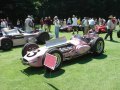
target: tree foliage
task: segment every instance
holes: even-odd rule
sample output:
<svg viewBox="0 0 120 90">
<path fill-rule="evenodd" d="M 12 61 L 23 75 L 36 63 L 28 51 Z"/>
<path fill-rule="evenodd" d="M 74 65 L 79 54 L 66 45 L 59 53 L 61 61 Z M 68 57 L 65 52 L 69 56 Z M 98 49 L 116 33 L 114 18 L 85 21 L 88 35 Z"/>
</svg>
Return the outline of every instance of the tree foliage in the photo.
<svg viewBox="0 0 120 90">
<path fill-rule="evenodd" d="M 108 15 L 112 14 L 116 16 L 119 16 L 120 14 L 120 4 L 119 6 L 120 0 L 3 0 L 1 1 L 0 2 L 0 7 L 1 5 L 0 12 L 0 17 L 6 17 L 8 16 L 12 18 L 24 18 L 29 14 L 36 16 L 42 17 L 49 16 L 49 15 L 52 16 L 58 15 L 60 17 L 67 17 L 72 15 L 75 14 L 82 17 L 85 16 L 103 17 L 107 17 Z"/>
</svg>

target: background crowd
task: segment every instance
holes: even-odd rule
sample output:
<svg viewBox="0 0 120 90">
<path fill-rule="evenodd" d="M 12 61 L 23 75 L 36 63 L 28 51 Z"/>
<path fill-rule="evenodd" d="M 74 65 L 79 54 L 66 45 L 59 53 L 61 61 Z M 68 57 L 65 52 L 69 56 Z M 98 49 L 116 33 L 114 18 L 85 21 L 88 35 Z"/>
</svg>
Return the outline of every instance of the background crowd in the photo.
<svg viewBox="0 0 120 90">
<path fill-rule="evenodd" d="M 67 25 L 72 25 L 73 29 L 72 27 L 73 34 L 74 34 L 76 30 L 78 35 L 79 32 L 77 31 L 79 31 L 77 27 L 80 26 L 83 31 L 84 36 L 86 34 L 87 34 L 90 29 L 94 29 L 93 30 L 95 29 L 95 25 L 106 25 L 107 28 L 110 29 L 111 25 L 113 30 L 114 28 L 115 30 L 116 25 L 120 23 L 120 20 L 115 17 L 115 16 L 113 17 L 112 15 L 108 17 L 108 20 L 104 20 L 106 19 L 100 17 L 98 18 L 90 17 L 86 17 L 82 18 L 78 17 L 75 15 L 72 16 L 67 18 L 61 19 L 58 18 L 58 16 L 56 16 L 52 18 L 50 16 L 43 18 L 40 19 L 36 21 L 32 15 L 28 15 L 26 19 L 23 21 L 19 19 L 17 19 L 16 24 L 17 25 L 13 25 L 11 21 L 10 21 L 8 17 L 4 19 L 0 19 L 0 26 L 1 30 L 3 28 L 7 28 L 11 29 L 15 27 L 14 26 L 19 28 L 23 28 L 26 32 L 29 32 L 27 33 L 34 31 L 32 30 L 36 29 L 36 25 L 37 25 L 41 26 L 38 28 L 44 30 L 47 32 L 51 32 L 51 25 L 53 25 L 54 23 L 55 29 L 55 35 L 57 39 L 59 36 L 59 31 L 60 27 L 63 27 Z M 110 31 L 106 36 L 105 38 L 106 40 L 110 33 L 110 37 L 112 41 L 112 35 Z M 111 19 L 111 21 L 109 26 L 108 24 Z M 113 24 L 112 26 L 111 23 Z M 36 23 L 37 22 L 39 23 Z"/>
</svg>

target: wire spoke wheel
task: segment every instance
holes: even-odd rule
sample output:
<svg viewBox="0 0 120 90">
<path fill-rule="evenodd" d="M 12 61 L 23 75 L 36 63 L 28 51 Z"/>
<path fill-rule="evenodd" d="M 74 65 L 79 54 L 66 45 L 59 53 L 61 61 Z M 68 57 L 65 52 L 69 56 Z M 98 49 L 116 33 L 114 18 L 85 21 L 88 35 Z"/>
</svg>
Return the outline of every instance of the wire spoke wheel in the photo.
<svg viewBox="0 0 120 90">
<path fill-rule="evenodd" d="M 57 57 L 57 62 L 55 67 L 58 67 L 60 64 L 62 60 L 62 59 L 59 53 L 54 53 L 53 55 Z"/>
<path fill-rule="evenodd" d="M 22 52 L 22 56 L 24 57 L 27 53 L 27 52 L 35 50 L 40 47 L 36 44 L 32 43 L 28 43 L 23 47 Z"/>
<path fill-rule="evenodd" d="M 4 51 L 9 50 L 13 47 L 13 42 L 9 39 L 3 39 L 1 42 L 1 46 L 2 50 L 6 50 Z"/>
<path fill-rule="evenodd" d="M 57 59 L 55 69 L 53 70 L 56 70 L 60 68 L 62 64 L 63 60 L 63 55 L 61 51 L 58 49 L 55 48 L 48 50 L 46 53 L 48 53 L 52 55 L 56 56 Z M 46 54 L 45 54 L 43 60 L 43 64 L 44 62 L 44 60 L 46 56 Z"/>
<path fill-rule="evenodd" d="M 95 38 L 91 43 L 91 51 L 92 51 L 94 55 L 99 55 L 103 53 L 104 51 L 104 42 L 103 38 L 99 37 L 97 38 Z"/>
<path fill-rule="evenodd" d="M 101 53 L 104 47 L 104 43 L 101 41 L 100 40 L 97 44 L 96 52 Z"/>
</svg>

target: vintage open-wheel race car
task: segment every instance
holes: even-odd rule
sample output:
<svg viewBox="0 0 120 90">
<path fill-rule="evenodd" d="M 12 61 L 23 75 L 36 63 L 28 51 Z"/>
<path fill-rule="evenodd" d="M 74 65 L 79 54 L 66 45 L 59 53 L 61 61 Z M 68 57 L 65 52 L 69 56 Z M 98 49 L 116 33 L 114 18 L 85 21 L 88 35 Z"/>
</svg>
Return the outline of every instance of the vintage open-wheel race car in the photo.
<svg viewBox="0 0 120 90">
<path fill-rule="evenodd" d="M 67 26 L 62 26 L 60 29 L 61 32 L 72 32 L 73 30 L 73 25 L 65 25 Z M 76 27 L 80 32 L 81 30 L 81 25 L 76 25 Z"/>
<path fill-rule="evenodd" d="M 0 49 L 4 50 L 8 50 L 12 49 L 13 46 L 16 46 L 23 45 L 29 42 L 39 43 L 43 44 L 41 43 L 46 43 L 44 42 L 48 40 L 53 36 L 48 33 L 44 31 L 40 30 L 29 33 L 27 33 L 20 29 L 16 28 L 10 30 L 7 28 L 3 28 L 2 30 L 1 28 L 0 35 Z"/>
<path fill-rule="evenodd" d="M 45 45 L 46 46 L 40 47 L 36 44 L 32 43 L 28 43 L 23 47 L 22 52 L 22 62 L 24 65 L 28 65 L 32 67 L 39 67 L 44 66 L 45 59 L 47 55 L 48 54 L 52 55 L 56 57 L 56 62 L 54 70 L 55 70 L 61 67 L 63 61 L 72 59 L 83 55 L 89 53 L 91 53 L 95 55 L 99 55 L 103 53 L 104 51 L 104 42 L 103 38 L 98 36 L 98 34 L 93 33 L 89 33 L 86 35 L 81 37 L 80 35 L 74 35 L 70 40 L 66 40 L 66 38 L 64 37 L 59 38 L 47 41 Z"/>
</svg>

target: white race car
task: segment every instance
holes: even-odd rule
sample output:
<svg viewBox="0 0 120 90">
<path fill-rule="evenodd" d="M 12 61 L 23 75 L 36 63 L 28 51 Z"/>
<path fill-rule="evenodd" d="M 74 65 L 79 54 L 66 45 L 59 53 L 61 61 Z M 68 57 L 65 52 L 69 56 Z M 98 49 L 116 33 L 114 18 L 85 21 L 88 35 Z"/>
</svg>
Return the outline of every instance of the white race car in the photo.
<svg viewBox="0 0 120 90">
<path fill-rule="evenodd" d="M 36 44 L 32 44 L 28 43 L 23 47 L 22 52 L 23 60 L 22 58 L 22 63 L 25 64 L 26 64 L 33 67 L 40 67 L 44 65 L 45 59 L 47 54 L 49 54 L 55 56 L 56 58 L 55 70 L 59 68 L 61 66 L 62 62 L 62 61 L 69 60 L 73 58 L 75 58 L 79 56 L 81 56 L 88 53 L 92 53 L 96 55 L 99 55 L 103 53 L 104 49 L 104 42 L 103 38 L 98 36 L 97 34 L 93 33 L 88 33 L 88 35 L 82 36 L 82 37 L 78 35 L 73 36 L 70 41 L 65 39 L 67 38 L 63 37 L 57 39 L 51 40 L 46 42 L 45 46 L 38 48 L 40 47 Z M 50 59 L 49 57 L 48 59 Z"/>
<path fill-rule="evenodd" d="M 3 28 L 0 32 L 0 48 L 3 50 L 8 50 L 12 49 L 13 46 L 16 46 L 23 45 L 29 42 L 46 43 L 44 42 L 48 40 L 53 36 L 48 33 L 41 30 L 35 31 L 31 33 L 25 33 L 23 30 L 16 28 L 10 30 L 7 28 Z"/>
</svg>

